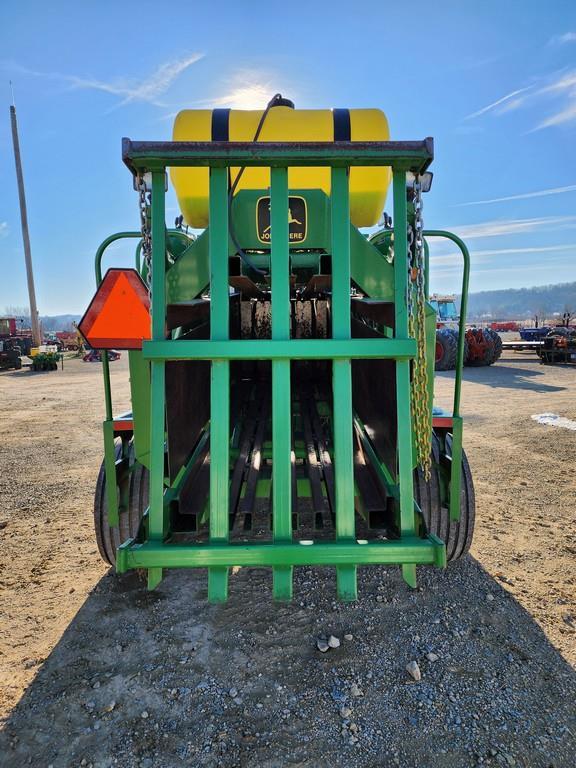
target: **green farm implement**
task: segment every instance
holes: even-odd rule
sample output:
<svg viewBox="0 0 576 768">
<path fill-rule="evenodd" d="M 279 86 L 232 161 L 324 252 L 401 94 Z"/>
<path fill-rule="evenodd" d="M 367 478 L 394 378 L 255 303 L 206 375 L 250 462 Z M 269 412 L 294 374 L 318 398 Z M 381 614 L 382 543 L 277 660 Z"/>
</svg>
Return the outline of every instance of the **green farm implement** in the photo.
<svg viewBox="0 0 576 768">
<path fill-rule="evenodd" d="M 123 141 L 123 158 L 140 196 L 141 230 L 110 235 L 96 254 L 97 292 L 79 327 L 94 349 L 128 349 L 132 412 L 114 417 L 108 360 L 102 356 L 105 388 L 104 457 L 95 497 L 95 531 L 102 556 L 119 571 L 146 569 L 149 589 L 157 586 L 167 568 L 207 568 L 209 600 L 226 600 L 233 567 L 271 567 L 274 598 L 292 598 L 294 566 L 334 566 L 339 596 L 343 601 L 357 598 L 357 566 L 399 564 L 407 584 L 415 586 L 417 564 L 442 566 L 469 551 L 474 526 L 474 493 L 469 467 L 463 451 L 460 400 L 469 263 L 467 247 L 453 233 L 422 229 L 422 193 L 433 157 L 433 140 L 390 142 L 384 116 L 377 110 L 299 111 L 277 96 L 262 113 L 221 110 L 180 113 L 172 142 Z M 428 236 L 447 238 L 460 249 L 464 263 L 459 338 L 453 407 L 448 414 L 433 408 L 436 314 L 428 301 Z M 110 269 L 103 277 L 101 259 L 110 243 L 132 237 L 136 245 L 136 269 Z M 169 167 L 185 220 L 197 230 L 165 227 L 165 200 Z M 393 219 L 370 237 L 359 230 L 379 219 L 390 179 L 393 187 Z"/>
</svg>

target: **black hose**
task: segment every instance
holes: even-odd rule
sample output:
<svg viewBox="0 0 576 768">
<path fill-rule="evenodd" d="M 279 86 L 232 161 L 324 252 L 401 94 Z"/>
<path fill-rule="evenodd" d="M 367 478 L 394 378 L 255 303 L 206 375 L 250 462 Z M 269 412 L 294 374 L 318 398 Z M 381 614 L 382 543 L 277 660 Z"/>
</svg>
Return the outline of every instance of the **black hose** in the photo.
<svg viewBox="0 0 576 768">
<path fill-rule="evenodd" d="M 267 273 L 257 267 L 238 242 L 235 234 L 232 216 L 232 204 L 234 193 L 245 170 L 245 167 L 241 167 L 230 187 L 228 198 L 228 210 L 229 232 L 230 237 L 242 261 L 252 270 L 263 277 L 265 277 Z M 275 106 L 285 105 L 294 107 L 293 103 L 283 98 L 280 93 L 276 93 L 268 103 L 260 119 L 252 141 L 256 142 L 259 137 L 270 109 Z"/>
</svg>

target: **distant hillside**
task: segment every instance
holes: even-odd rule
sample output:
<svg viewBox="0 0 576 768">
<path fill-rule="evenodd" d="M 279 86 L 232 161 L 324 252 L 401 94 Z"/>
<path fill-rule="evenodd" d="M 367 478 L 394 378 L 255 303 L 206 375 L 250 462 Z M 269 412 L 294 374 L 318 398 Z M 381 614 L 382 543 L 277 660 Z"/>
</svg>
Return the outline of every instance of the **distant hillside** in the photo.
<svg viewBox="0 0 576 768">
<path fill-rule="evenodd" d="M 469 295 L 468 312 L 468 320 L 489 319 L 528 319 L 537 315 L 542 319 L 560 315 L 567 310 L 576 313 L 576 282 L 570 282 L 529 288 L 496 290 L 473 293 Z M 45 332 L 51 332 L 73 330 L 73 322 L 79 322 L 81 315 L 64 314 L 55 316 L 41 316 L 42 326 Z M 21 308 L 6 307 L 5 316 L 25 317 L 22 326 L 29 327 L 29 315 L 27 319 Z"/>
<path fill-rule="evenodd" d="M 65 314 L 66 315 L 48 316 L 41 316 L 40 319 L 44 332 L 56 332 L 73 330 L 73 323 L 77 322 L 81 319 L 81 315 Z"/>
<path fill-rule="evenodd" d="M 44 332 L 47 333 L 52 332 L 69 331 L 73 330 L 73 323 L 77 322 L 81 319 L 81 315 L 71 314 L 64 314 L 55 316 L 40 316 L 41 325 Z M 17 326 L 19 330 L 30 329 L 31 325 L 29 311 L 22 308 L 7 307 L 2 316 L 9 317 L 15 317 L 17 320 Z"/>
<path fill-rule="evenodd" d="M 576 312 L 576 282 L 558 284 L 519 289 L 510 289 L 486 291 L 469 294 L 468 317 L 470 320 L 489 316 L 496 319 L 518 319 L 529 318 L 537 315 L 542 318 L 560 314 L 566 311 Z"/>
</svg>

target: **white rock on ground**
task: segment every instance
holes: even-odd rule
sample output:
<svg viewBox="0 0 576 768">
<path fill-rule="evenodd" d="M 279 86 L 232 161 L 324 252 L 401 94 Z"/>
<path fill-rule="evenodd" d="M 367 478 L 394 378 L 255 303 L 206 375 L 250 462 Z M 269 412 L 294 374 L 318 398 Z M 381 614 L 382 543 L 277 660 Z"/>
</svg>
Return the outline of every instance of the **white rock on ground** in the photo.
<svg viewBox="0 0 576 768">
<path fill-rule="evenodd" d="M 406 670 L 411 677 L 417 682 L 421 680 L 421 672 L 418 664 L 415 660 L 411 660 L 406 666 Z"/>
</svg>

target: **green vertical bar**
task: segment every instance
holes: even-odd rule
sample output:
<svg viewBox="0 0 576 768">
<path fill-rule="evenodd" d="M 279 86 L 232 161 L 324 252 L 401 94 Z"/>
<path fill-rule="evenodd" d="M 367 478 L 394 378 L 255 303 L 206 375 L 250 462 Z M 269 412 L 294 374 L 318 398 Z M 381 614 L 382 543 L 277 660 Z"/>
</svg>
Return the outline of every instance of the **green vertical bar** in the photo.
<svg viewBox="0 0 576 768">
<path fill-rule="evenodd" d="M 350 359 L 333 360 L 333 416 L 335 477 L 336 535 L 338 540 L 353 540 L 355 536 L 354 482 L 352 430 L 353 416 L 352 405 L 351 364 Z M 333 338 L 342 340 L 351 339 L 350 300 L 350 227 L 349 174 L 347 168 L 331 168 L 331 222 L 332 266 L 332 328 Z M 357 595 L 356 565 L 337 566 L 337 587 L 340 600 L 355 600 Z"/>
<path fill-rule="evenodd" d="M 151 225 L 152 255 L 152 277 L 151 281 L 152 299 L 152 340 L 161 340 L 165 338 L 166 311 L 165 273 L 165 252 L 166 248 L 165 233 L 165 170 L 152 172 L 152 202 Z"/>
<path fill-rule="evenodd" d="M 292 540 L 291 457 L 291 415 L 290 360 L 273 360 L 272 365 L 272 441 L 273 445 L 272 488 L 273 533 L 275 542 L 284 542 Z M 271 210 L 272 338 L 276 340 L 290 340 L 290 269 L 288 209 L 289 205 L 287 168 L 272 168 L 271 173 Z M 288 600 L 292 598 L 293 568 L 289 566 L 273 568 L 273 593 L 275 599 Z"/>
<path fill-rule="evenodd" d="M 164 526 L 164 478 L 165 456 L 165 362 L 155 360 L 151 365 L 151 411 L 150 434 L 150 482 L 149 539 L 162 541 L 167 533 Z M 153 340 L 163 340 L 165 336 L 165 317 L 166 313 L 165 290 L 165 174 L 163 170 L 152 172 L 152 210 L 151 223 L 152 257 L 151 307 Z M 158 573 L 149 573 L 149 583 L 151 587 L 159 582 Z"/>
<path fill-rule="evenodd" d="M 210 473 L 210 509 L 209 528 L 211 544 L 226 543 L 229 537 L 229 482 L 230 386 L 228 361 L 213 361 L 211 367 Z M 228 168 L 210 168 L 209 236 L 210 282 L 210 340 L 229 340 L 228 239 Z M 228 595 L 228 567 L 214 567 L 209 569 L 208 584 L 208 597 L 211 602 L 224 602 Z"/>
<path fill-rule="evenodd" d="M 116 454 L 114 438 L 114 426 L 112 420 L 103 421 L 105 480 L 106 478 L 106 496 L 108 524 L 113 527 L 118 526 L 119 522 L 119 505 L 118 492 L 116 478 Z"/>
<path fill-rule="evenodd" d="M 430 260 L 430 252 L 428 243 L 425 239 L 424 242 L 424 289 L 426 300 L 428 302 L 430 293 L 429 294 Z"/>
<path fill-rule="evenodd" d="M 460 519 L 461 505 L 462 470 L 462 460 L 463 456 L 462 443 L 463 419 L 459 416 L 453 416 L 451 456 L 449 503 L 450 520 L 456 520 Z"/>
<path fill-rule="evenodd" d="M 406 360 L 396 360 L 397 419 L 398 465 L 398 474 L 400 498 L 400 526 L 402 537 L 415 535 L 415 522 L 412 467 L 412 430 L 410 400 L 410 363 Z M 409 287 L 408 280 L 406 174 L 395 169 L 393 177 L 394 221 L 394 270 L 395 292 L 395 338 L 408 339 L 408 311 L 407 300 Z M 403 565 L 402 570 L 404 578 L 411 586 L 415 586 L 415 565 Z"/>
</svg>

